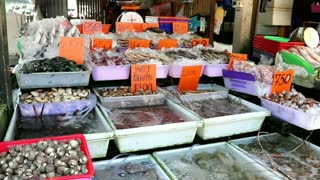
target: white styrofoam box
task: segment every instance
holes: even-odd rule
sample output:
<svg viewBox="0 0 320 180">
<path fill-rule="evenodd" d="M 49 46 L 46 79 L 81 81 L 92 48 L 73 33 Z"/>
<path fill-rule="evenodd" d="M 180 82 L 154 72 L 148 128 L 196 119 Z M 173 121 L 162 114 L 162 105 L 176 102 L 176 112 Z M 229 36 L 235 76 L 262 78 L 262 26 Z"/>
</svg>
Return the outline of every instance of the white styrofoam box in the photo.
<svg viewBox="0 0 320 180">
<path fill-rule="evenodd" d="M 86 134 L 84 134 L 85 137 L 88 144 L 89 149 L 91 157 L 92 158 L 101 158 L 106 157 L 109 144 L 109 141 L 114 138 L 114 133 L 110 126 L 106 121 L 104 117 L 100 111 L 98 107 L 95 107 L 95 112 L 98 119 L 103 125 L 105 131 L 100 133 Z M 13 115 L 8 128 L 5 136 L 4 141 L 11 141 L 15 140 L 15 136 L 17 129 L 17 123 L 21 116 L 21 115 L 20 111 L 18 107 L 16 107 Z"/>
<path fill-rule="evenodd" d="M 151 155 L 141 155 L 137 156 L 132 156 L 125 158 L 121 158 L 117 159 L 109 160 L 94 162 L 93 164 L 95 171 L 96 177 L 95 177 L 91 180 L 100 180 L 101 177 L 99 176 L 99 172 L 104 171 L 107 169 L 112 168 L 116 168 L 114 167 L 120 166 L 126 163 L 130 163 L 132 164 L 146 162 L 153 164 L 158 176 L 159 180 L 168 180 L 170 179 L 157 163 L 153 158 Z M 107 179 L 109 177 L 104 177 L 104 179 Z"/>
<path fill-rule="evenodd" d="M 264 25 L 281 26 L 290 26 L 291 24 L 292 13 L 292 9 L 288 9 L 272 8 L 267 8 L 267 9 L 265 13 L 258 13 L 258 24 Z"/>
<path fill-rule="evenodd" d="M 268 0 L 267 4 L 267 8 L 279 8 L 288 9 L 292 9 L 293 7 L 294 0 Z"/>
<path fill-rule="evenodd" d="M 223 150 L 231 154 L 233 158 L 237 161 L 239 167 L 241 167 L 244 169 L 250 169 L 250 172 L 259 172 L 259 175 L 268 179 L 272 180 L 283 179 L 283 176 L 282 176 L 274 171 L 270 171 L 266 169 L 268 168 L 263 166 L 262 165 L 257 163 L 253 160 L 248 157 L 240 151 L 229 144 L 225 142 L 221 142 L 221 143 L 210 144 L 206 145 L 201 145 L 193 147 L 169 150 L 164 151 L 154 152 L 153 155 L 155 159 L 160 165 L 170 178 L 174 180 L 179 180 L 166 164 L 166 160 L 171 160 L 177 158 L 181 158 L 187 155 L 191 151 L 192 154 L 205 153 L 209 153 L 211 154 L 217 151 L 218 149 Z"/>
<path fill-rule="evenodd" d="M 272 115 L 285 121 L 292 124 L 307 130 L 315 130 L 320 129 L 320 118 L 319 114 L 314 114 L 302 111 L 303 110 L 297 110 L 277 103 L 261 98 L 261 103 L 263 107 L 270 110 L 272 114 Z"/>
<path fill-rule="evenodd" d="M 187 121 L 179 123 L 175 123 L 160 125 L 141 127 L 137 128 L 125 129 L 118 129 L 115 127 L 111 118 L 108 114 L 105 108 L 99 105 L 100 108 L 107 119 L 107 120 L 113 129 L 115 133 L 115 141 L 117 146 L 121 153 L 131 152 L 144 150 L 177 145 L 183 144 L 192 143 L 195 137 L 197 129 L 202 126 L 202 122 L 199 117 L 198 117 L 183 107 L 175 103 L 168 99 L 166 99 L 166 104 L 173 110 L 179 113 L 179 115 L 184 117 Z"/>
<path fill-rule="evenodd" d="M 239 134 L 257 131 L 261 128 L 262 124 L 267 116 L 270 116 L 270 112 L 266 109 L 249 102 L 241 99 L 241 103 L 247 107 L 251 110 L 251 112 L 226 116 L 217 117 L 209 118 L 201 118 L 203 121 L 203 127 L 200 127 L 197 132 L 198 136 L 205 140 L 229 136 Z M 197 97 L 193 100 L 200 100 L 203 98 L 221 99 L 224 98 L 224 95 L 220 95 L 218 94 L 211 94 L 207 97 Z M 229 95 L 233 99 L 240 99 L 234 96 Z M 188 98 L 189 102 L 192 103 L 192 98 Z M 197 116 L 201 116 L 197 114 Z"/>
</svg>

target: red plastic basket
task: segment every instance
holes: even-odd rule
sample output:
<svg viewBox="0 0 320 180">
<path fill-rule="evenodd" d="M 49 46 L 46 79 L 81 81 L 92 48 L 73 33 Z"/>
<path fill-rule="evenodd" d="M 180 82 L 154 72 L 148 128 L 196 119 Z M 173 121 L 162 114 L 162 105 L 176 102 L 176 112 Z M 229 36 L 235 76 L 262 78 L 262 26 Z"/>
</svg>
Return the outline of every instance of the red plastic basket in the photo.
<svg viewBox="0 0 320 180">
<path fill-rule="evenodd" d="M 108 34 L 110 32 L 111 28 L 112 25 L 110 24 L 102 24 L 102 31 L 104 34 Z"/>
<path fill-rule="evenodd" d="M 84 153 L 87 156 L 88 160 L 87 166 L 88 172 L 87 174 L 76 175 L 51 178 L 46 178 L 46 180 L 79 180 L 90 179 L 95 176 L 94 175 L 94 169 L 93 165 L 89 151 L 87 143 L 84 136 L 81 134 L 77 134 L 73 135 L 61 136 L 51 137 L 41 138 L 22 140 L 4 142 L 0 142 L 0 153 L 2 152 L 6 152 L 11 148 L 18 145 L 24 146 L 29 144 L 36 143 L 42 140 L 56 140 L 62 142 L 66 142 L 71 140 L 80 139 L 82 143 L 81 144 L 81 149 Z"/>
<path fill-rule="evenodd" d="M 274 54 L 274 55 L 281 50 L 285 49 L 285 50 L 289 49 L 294 46 L 303 46 L 306 44 L 302 42 L 293 42 L 283 43 L 266 39 L 262 36 L 255 36 L 254 39 L 253 43 L 253 47 L 259 50 Z"/>
</svg>

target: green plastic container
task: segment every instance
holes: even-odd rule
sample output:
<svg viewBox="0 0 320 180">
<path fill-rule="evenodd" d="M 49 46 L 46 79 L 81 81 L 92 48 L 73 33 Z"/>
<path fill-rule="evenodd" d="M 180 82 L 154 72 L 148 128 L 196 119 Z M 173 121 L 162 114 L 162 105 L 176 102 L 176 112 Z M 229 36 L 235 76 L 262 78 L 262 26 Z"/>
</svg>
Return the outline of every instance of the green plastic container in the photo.
<svg viewBox="0 0 320 180">
<path fill-rule="evenodd" d="M 287 43 L 291 40 L 290 39 L 282 37 L 276 36 L 264 36 L 265 39 L 278 42 L 283 43 Z"/>
<path fill-rule="evenodd" d="M 282 55 L 283 59 L 284 62 L 291 65 L 296 65 L 304 68 L 308 73 L 308 74 L 313 75 L 315 72 L 316 71 L 314 67 L 309 63 L 305 60 L 298 56 L 294 54 L 285 52 L 283 51 L 281 51 L 280 54 Z"/>
</svg>

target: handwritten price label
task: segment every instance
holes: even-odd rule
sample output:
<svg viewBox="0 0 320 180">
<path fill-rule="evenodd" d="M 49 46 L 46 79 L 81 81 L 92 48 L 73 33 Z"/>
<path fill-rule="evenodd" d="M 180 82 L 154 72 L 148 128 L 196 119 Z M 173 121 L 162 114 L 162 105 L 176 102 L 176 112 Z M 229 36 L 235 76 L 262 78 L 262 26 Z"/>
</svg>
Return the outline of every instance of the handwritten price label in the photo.
<svg viewBox="0 0 320 180">
<path fill-rule="evenodd" d="M 246 54 L 240 54 L 232 53 L 231 52 L 230 57 L 229 63 L 228 70 L 232 70 L 233 68 L 233 66 L 234 60 L 243 61 L 247 61 L 247 59 L 248 55 Z"/>
<path fill-rule="evenodd" d="M 188 24 L 188 22 L 173 22 L 173 33 L 176 34 L 184 34 L 188 33 L 189 29 Z"/>
<path fill-rule="evenodd" d="M 143 30 L 145 30 L 151 28 L 159 28 L 159 23 L 144 23 L 143 26 Z"/>
<path fill-rule="evenodd" d="M 164 40 L 159 40 L 158 47 L 159 50 L 163 48 L 174 48 L 178 47 L 178 41 L 175 39 L 162 39 Z"/>
<path fill-rule="evenodd" d="M 186 66 L 184 67 L 183 67 L 181 76 L 178 88 L 181 91 L 195 91 L 197 90 L 200 79 L 201 74 L 203 66 Z"/>
<path fill-rule="evenodd" d="M 60 57 L 63 57 L 69 60 L 71 60 L 77 63 L 78 64 L 82 64 L 84 63 L 85 53 L 85 40 L 84 38 L 66 37 L 60 37 L 59 54 Z"/>
<path fill-rule="evenodd" d="M 128 31 L 129 32 L 143 32 L 143 23 L 129 23 L 121 22 L 117 22 L 116 25 L 116 32 L 119 33 Z"/>
<path fill-rule="evenodd" d="M 102 23 L 98 21 L 96 22 L 84 22 L 83 25 L 83 34 L 87 34 L 91 35 L 96 33 L 98 32 L 102 32 Z"/>
<path fill-rule="evenodd" d="M 112 49 L 113 40 L 109 39 L 93 39 L 93 48 L 99 48 L 108 49 L 106 50 Z"/>
<path fill-rule="evenodd" d="M 155 64 L 151 64 L 147 65 L 145 64 L 142 64 L 138 65 L 131 65 L 131 89 L 132 93 L 134 93 L 138 90 L 143 89 L 144 91 L 148 90 L 152 90 L 154 93 L 157 89 L 156 82 L 156 66 Z"/>
<path fill-rule="evenodd" d="M 294 70 L 285 70 L 287 71 L 283 71 L 275 73 L 273 81 L 272 89 L 271 93 L 281 93 L 283 91 L 290 91 L 294 76 Z"/>
<path fill-rule="evenodd" d="M 132 49 L 135 48 L 149 48 L 151 43 L 151 41 L 150 40 L 136 39 L 129 39 L 128 46 L 128 47 Z"/>
<path fill-rule="evenodd" d="M 193 47 L 198 45 L 202 45 L 206 47 L 210 46 L 209 45 L 209 39 L 208 38 L 205 38 L 201 39 L 193 39 L 191 44 L 192 44 Z"/>
</svg>

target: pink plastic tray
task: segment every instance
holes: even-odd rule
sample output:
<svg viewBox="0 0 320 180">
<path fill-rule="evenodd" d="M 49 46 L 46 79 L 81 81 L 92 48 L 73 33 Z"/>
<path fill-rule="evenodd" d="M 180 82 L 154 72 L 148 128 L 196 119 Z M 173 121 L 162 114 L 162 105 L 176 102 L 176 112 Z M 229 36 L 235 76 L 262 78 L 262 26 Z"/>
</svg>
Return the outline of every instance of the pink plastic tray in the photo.
<svg viewBox="0 0 320 180">
<path fill-rule="evenodd" d="M 129 79 L 130 73 L 130 65 L 126 65 L 122 66 L 97 66 L 93 68 L 92 69 L 92 76 L 94 81 L 99 81 L 118 80 L 125 80 Z"/>
<path fill-rule="evenodd" d="M 182 70 L 184 66 L 180 65 L 171 65 L 169 71 L 169 76 L 175 78 L 180 78 L 181 76 Z M 202 76 L 204 69 L 203 67 L 202 69 L 201 76 Z"/>
<path fill-rule="evenodd" d="M 222 70 L 225 69 L 225 70 L 228 69 L 228 64 L 207 64 L 209 65 L 205 65 L 204 69 L 203 74 L 209 77 L 219 77 L 223 76 Z"/>
<path fill-rule="evenodd" d="M 288 107 L 265 99 L 261 98 L 261 102 L 262 106 L 263 107 L 271 111 L 272 115 L 287 122 L 307 130 L 313 130 L 320 129 L 320 117 L 319 115 L 307 113 L 302 111 L 291 108 Z"/>
<path fill-rule="evenodd" d="M 87 166 L 88 172 L 87 174 L 77 175 L 71 176 L 67 176 L 51 178 L 46 178 L 46 180 L 90 180 L 92 176 L 93 178 L 94 176 L 94 169 L 93 165 L 89 151 L 87 143 L 84 136 L 81 134 L 77 134 L 75 135 L 59 136 L 55 137 L 39 138 L 35 139 L 21 140 L 5 142 L 0 142 L 0 153 L 2 152 L 6 152 L 10 149 L 9 148 L 13 147 L 17 145 L 26 145 L 38 142 L 42 140 L 54 140 L 61 141 L 65 142 L 71 140 L 80 139 L 82 143 L 81 145 L 81 149 L 84 153 L 87 156 L 88 160 Z"/>
</svg>

